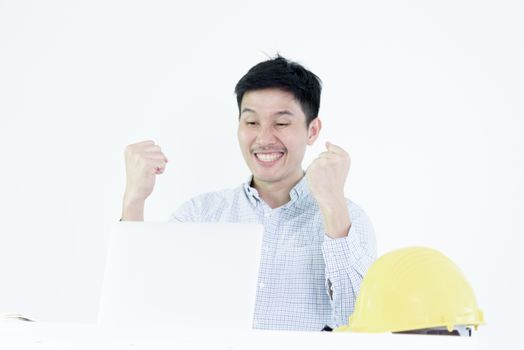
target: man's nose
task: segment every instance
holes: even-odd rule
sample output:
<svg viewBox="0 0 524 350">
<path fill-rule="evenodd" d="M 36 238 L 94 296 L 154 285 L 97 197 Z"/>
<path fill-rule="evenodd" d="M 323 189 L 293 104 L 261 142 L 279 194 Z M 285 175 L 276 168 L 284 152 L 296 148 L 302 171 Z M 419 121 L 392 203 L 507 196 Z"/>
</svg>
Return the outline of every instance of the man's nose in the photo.
<svg viewBox="0 0 524 350">
<path fill-rule="evenodd" d="M 257 144 L 263 146 L 272 144 L 276 142 L 276 138 L 273 132 L 273 130 L 271 126 L 261 126 L 258 131 L 257 138 Z"/>
</svg>

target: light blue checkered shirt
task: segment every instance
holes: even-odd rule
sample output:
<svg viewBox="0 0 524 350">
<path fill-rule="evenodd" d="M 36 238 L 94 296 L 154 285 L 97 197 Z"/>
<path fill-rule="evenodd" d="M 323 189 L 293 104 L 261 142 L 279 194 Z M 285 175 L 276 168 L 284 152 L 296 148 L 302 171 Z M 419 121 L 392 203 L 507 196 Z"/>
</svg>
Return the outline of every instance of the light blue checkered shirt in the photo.
<svg viewBox="0 0 524 350">
<path fill-rule="evenodd" d="M 229 189 L 197 196 L 184 203 L 171 217 L 171 221 L 192 222 L 243 222 L 263 224 L 264 228 L 260 269 L 253 326 L 258 329 L 299 330 L 319 331 L 326 325 L 336 327 L 347 323 L 349 315 L 353 312 L 355 302 L 363 276 L 376 257 L 376 249 L 374 232 L 370 221 L 362 209 L 348 199 L 347 203 L 352 224 L 347 237 L 332 239 L 325 234 L 323 223 L 319 207 L 309 191 L 306 178 L 302 178 L 290 192 L 290 201 L 279 208 L 271 209 L 259 196 L 257 190 L 250 186 L 252 176 L 249 181 L 234 189 Z"/>
</svg>

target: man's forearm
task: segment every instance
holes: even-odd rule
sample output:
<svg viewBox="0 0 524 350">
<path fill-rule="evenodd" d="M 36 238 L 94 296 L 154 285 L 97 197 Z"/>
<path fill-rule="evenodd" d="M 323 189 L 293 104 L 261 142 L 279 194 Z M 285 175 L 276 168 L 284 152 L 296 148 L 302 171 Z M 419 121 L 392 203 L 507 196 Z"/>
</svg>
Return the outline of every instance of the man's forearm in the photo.
<svg viewBox="0 0 524 350">
<path fill-rule="evenodd" d="M 144 221 L 144 212 L 145 200 L 136 200 L 128 199 L 124 196 L 122 214 L 121 221 Z"/>
<path fill-rule="evenodd" d="M 325 203 L 318 203 L 322 214 L 324 226 L 326 234 L 332 238 L 336 238 L 347 237 L 351 224 L 349 213 L 345 198 L 341 197 L 343 198 L 338 198 Z"/>
</svg>

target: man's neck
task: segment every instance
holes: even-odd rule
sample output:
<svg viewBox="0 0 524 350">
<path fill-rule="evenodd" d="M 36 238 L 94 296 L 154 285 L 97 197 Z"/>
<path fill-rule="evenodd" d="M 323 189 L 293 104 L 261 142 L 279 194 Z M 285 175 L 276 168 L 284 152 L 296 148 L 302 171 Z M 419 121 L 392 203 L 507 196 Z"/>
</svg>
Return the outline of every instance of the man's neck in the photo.
<svg viewBox="0 0 524 350">
<path fill-rule="evenodd" d="M 253 178 L 252 185 L 257 191 L 262 200 L 269 206 L 273 209 L 281 206 L 289 202 L 290 198 L 290 192 L 293 187 L 301 180 L 305 173 L 301 170 L 295 176 L 291 176 L 287 178 L 277 182 L 266 182 L 254 179 Z"/>
</svg>

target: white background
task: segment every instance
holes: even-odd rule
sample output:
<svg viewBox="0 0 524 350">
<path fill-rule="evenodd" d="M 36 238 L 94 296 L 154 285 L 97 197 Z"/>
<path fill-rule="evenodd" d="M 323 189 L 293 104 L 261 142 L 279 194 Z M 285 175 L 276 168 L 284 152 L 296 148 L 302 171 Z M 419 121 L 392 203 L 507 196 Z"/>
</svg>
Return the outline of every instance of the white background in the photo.
<svg viewBox="0 0 524 350">
<path fill-rule="evenodd" d="M 119 217 L 125 181 L 123 151 L 127 144 L 151 138 L 161 145 L 170 161 L 147 205 L 146 220 L 162 221 L 187 198 L 203 192 L 238 186 L 249 175 L 236 142 L 237 107 L 233 90 L 237 81 L 252 66 L 277 52 L 304 65 L 322 78 L 324 85 L 320 114 L 324 127 L 318 142 L 307 151 L 304 169 L 329 140 L 347 149 L 353 159 L 345 193 L 367 212 L 375 226 L 380 255 L 398 246 L 423 245 L 437 248 L 453 259 L 469 277 L 488 324 L 478 332 L 497 343 L 518 332 L 522 310 L 522 243 L 523 225 L 519 217 L 524 208 L 523 120 L 524 72 L 524 5 L 519 1 L 210 1 L 0 1 L 0 312 L 19 311 L 45 321 L 90 321 L 95 318 L 108 230 Z"/>
</svg>

